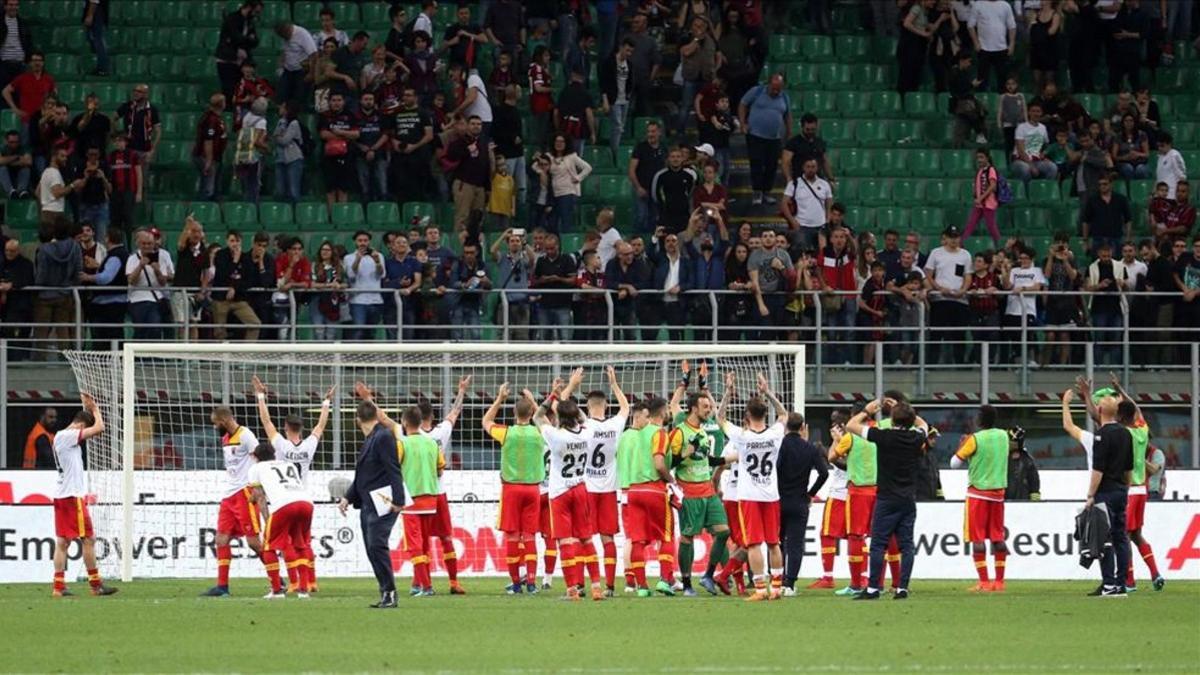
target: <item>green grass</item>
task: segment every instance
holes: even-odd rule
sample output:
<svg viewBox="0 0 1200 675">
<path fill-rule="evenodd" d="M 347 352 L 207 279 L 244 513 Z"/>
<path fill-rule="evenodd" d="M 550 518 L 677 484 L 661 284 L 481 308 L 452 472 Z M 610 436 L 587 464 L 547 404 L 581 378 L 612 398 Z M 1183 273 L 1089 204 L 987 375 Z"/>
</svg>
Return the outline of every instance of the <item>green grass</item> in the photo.
<svg viewBox="0 0 1200 675">
<path fill-rule="evenodd" d="M 636 598 L 624 595 L 601 603 L 558 601 L 561 580 L 553 593 L 516 597 L 502 596 L 500 579 L 466 579 L 467 597 L 404 598 L 398 611 L 368 610 L 374 589 L 372 580 L 322 579 L 322 592 L 309 601 L 263 602 L 259 580 L 234 580 L 235 597 L 214 600 L 195 596 L 207 586 L 202 580 L 141 581 L 122 586 L 116 597 L 51 599 L 47 585 L 0 585 L 0 672 L 324 671 L 696 671 L 723 672 L 789 670 L 840 671 L 1072 671 L 1084 673 L 1131 671 L 1194 672 L 1200 659 L 1200 583 L 1171 582 L 1161 594 L 1145 588 L 1126 600 L 1087 598 L 1088 582 L 1010 582 L 1004 595 L 977 596 L 964 592 L 965 582 L 917 582 L 910 601 L 853 602 L 822 591 L 805 591 L 795 598 L 769 603 L 745 603 L 736 598 Z M 86 594 L 86 584 L 75 583 L 73 589 Z"/>
</svg>

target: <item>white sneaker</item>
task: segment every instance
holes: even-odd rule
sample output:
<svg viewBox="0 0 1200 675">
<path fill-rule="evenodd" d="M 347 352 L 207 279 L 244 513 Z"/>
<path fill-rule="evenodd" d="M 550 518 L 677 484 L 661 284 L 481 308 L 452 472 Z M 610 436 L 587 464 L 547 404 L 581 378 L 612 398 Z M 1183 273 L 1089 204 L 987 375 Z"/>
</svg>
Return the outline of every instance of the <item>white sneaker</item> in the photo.
<svg viewBox="0 0 1200 675">
<path fill-rule="evenodd" d="M 1036 360 L 1032 359 L 1030 359 L 1027 364 L 1027 366 L 1031 368 L 1035 368 L 1035 369 L 1040 367 L 1040 365 Z"/>
<path fill-rule="evenodd" d="M 542 589 L 548 589 L 552 588 L 553 575 L 544 575 L 542 581 Z"/>
<path fill-rule="evenodd" d="M 764 194 L 763 198 L 763 202 L 768 205 L 773 205 L 777 204 L 777 199 L 769 194 Z"/>
<path fill-rule="evenodd" d="M 976 139 L 975 137 L 975 142 L 980 145 L 984 145 L 988 143 L 988 140 L 985 134 L 977 134 Z"/>
<path fill-rule="evenodd" d="M 310 599 L 310 594 L 306 592 L 299 592 L 295 595 L 298 599 L 305 600 Z"/>
<path fill-rule="evenodd" d="M 682 581 L 676 580 L 673 585 L 672 589 L 678 592 L 683 590 L 683 586 L 681 582 Z"/>
<path fill-rule="evenodd" d="M 269 591 L 265 596 L 264 594 L 263 599 L 268 600 L 281 600 L 286 598 L 286 592 L 282 590 L 277 592 L 275 591 Z"/>
<path fill-rule="evenodd" d="M 752 197 L 752 205 L 761 205 L 763 202 L 763 196 L 761 192 L 755 191 Z"/>
<path fill-rule="evenodd" d="M 784 587 L 782 590 L 782 597 L 795 597 L 796 593 L 795 589 L 790 587 Z"/>
<path fill-rule="evenodd" d="M 633 594 L 637 592 L 637 589 L 633 586 L 625 586 L 623 591 L 627 594 Z"/>
</svg>

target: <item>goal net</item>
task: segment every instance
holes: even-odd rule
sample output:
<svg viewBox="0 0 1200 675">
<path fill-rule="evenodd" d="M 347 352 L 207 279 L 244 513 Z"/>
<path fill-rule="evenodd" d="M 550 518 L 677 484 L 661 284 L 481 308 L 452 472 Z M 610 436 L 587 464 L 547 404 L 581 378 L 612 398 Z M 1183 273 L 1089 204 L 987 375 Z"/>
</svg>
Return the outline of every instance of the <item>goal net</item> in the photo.
<svg viewBox="0 0 1200 675">
<path fill-rule="evenodd" d="M 354 383 L 361 380 L 374 391 L 377 403 L 392 415 L 424 398 L 433 405 L 435 424 L 450 410 L 461 377 L 472 376 L 446 455 L 448 467 L 443 479 L 455 527 L 454 542 L 462 574 L 495 574 L 504 571 L 503 541 L 494 528 L 499 494 L 499 446 L 483 431 L 481 420 L 501 382 L 545 396 L 556 376 L 565 379 L 575 366 L 586 369 L 579 396 L 596 389 L 610 393 L 603 369 L 613 364 L 619 384 L 632 401 L 658 395 L 669 399 L 681 376 L 680 364 L 686 359 L 693 367 L 692 390 L 698 389 L 698 364 L 706 363 L 708 388 L 719 398 L 727 371 L 736 373 L 735 404 L 754 391 L 756 374 L 762 372 L 787 406 L 803 410 L 803 347 L 795 345 L 729 345 L 690 350 L 664 345 L 410 344 L 130 344 L 121 352 L 67 352 L 80 390 L 95 396 L 108 426 L 104 434 L 87 442 L 86 453 L 98 554 L 105 575 L 131 577 L 209 577 L 216 572 L 215 543 L 218 507 L 226 480 L 219 433 L 209 419 L 214 406 L 228 406 L 240 424 L 265 441 L 251 379 L 256 375 L 267 385 L 271 419 L 282 433 L 284 417 L 293 413 L 304 421 L 305 435 L 316 423 L 326 391 L 336 384 L 332 412 L 307 481 L 316 504 L 312 539 L 320 576 L 370 575 L 355 515 L 344 519 L 333 505 L 330 484 L 351 477 L 362 438 L 354 422 Z M 248 547 L 235 545 L 231 576 L 260 576 L 263 569 Z M 394 567 L 403 572 L 406 560 L 392 535 Z M 511 422 L 512 397 L 497 421 Z M 443 555 L 435 543 L 435 561 Z"/>
</svg>

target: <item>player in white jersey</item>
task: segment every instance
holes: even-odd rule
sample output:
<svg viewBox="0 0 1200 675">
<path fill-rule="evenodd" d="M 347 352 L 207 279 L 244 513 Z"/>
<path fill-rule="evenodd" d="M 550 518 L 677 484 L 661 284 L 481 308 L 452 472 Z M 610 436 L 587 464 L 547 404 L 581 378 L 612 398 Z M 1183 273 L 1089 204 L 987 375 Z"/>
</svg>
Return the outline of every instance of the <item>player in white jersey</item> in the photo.
<svg viewBox="0 0 1200 675">
<path fill-rule="evenodd" d="M 458 581 L 458 559 L 453 537 L 453 528 L 448 499 L 443 482 L 443 474 L 439 473 L 438 478 L 437 510 L 432 517 L 432 525 L 429 534 L 439 540 L 445 566 L 449 580 L 449 592 L 453 595 L 465 595 L 466 591 Z M 454 426 L 461 413 L 466 392 L 472 380 L 470 375 L 460 378 L 455 398 L 445 418 L 435 426 L 433 422 L 433 408 L 430 402 L 423 398 L 416 404 L 422 416 L 421 431 L 434 440 L 444 457 L 450 457 L 450 442 Z"/>
<path fill-rule="evenodd" d="M 614 593 L 616 566 L 616 549 L 614 537 L 619 531 L 616 455 L 618 437 L 626 426 L 630 408 L 628 400 L 618 384 L 614 367 L 608 366 L 606 370 L 607 379 L 618 406 L 617 414 L 607 418 L 608 398 L 603 390 L 593 390 L 587 394 L 587 418 L 584 423 L 585 435 L 589 437 L 590 454 L 585 471 L 585 486 L 588 496 L 593 528 L 600 536 L 604 558 L 605 596 L 612 597 Z M 599 581 L 599 565 L 592 537 L 580 543 L 584 563 L 594 587 Z M 562 398 L 569 398 L 582 382 L 583 368 L 574 372 L 562 394 Z"/>
<path fill-rule="evenodd" d="M 302 486 L 307 490 L 309 472 L 319 444 L 328 421 L 336 385 L 330 387 L 324 399 L 317 423 L 307 437 L 303 433 L 303 421 L 298 415 L 290 414 L 285 419 L 283 436 L 279 433 L 270 416 L 267 401 L 268 388 L 257 376 L 253 376 L 252 381 L 256 394 L 259 417 L 268 442 L 274 447 L 276 460 L 290 462 L 295 466 Z M 293 563 L 287 562 L 288 592 L 298 592 L 300 575 Z M 316 591 L 315 568 L 315 557 L 309 556 L 303 559 L 308 568 L 309 590 Z M 311 531 L 308 536 L 311 543 Z M 279 554 L 280 549 L 273 549 Z"/>
<path fill-rule="evenodd" d="M 738 486 L 739 512 L 751 569 L 754 575 L 755 591 L 747 600 L 758 601 L 781 597 L 782 577 L 778 573 L 770 577 L 770 590 L 761 547 L 764 543 L 768 545 L 770 569 L 782 569 L 782 554 L 780 548 L 780 513 L 776 466 L 781 445 L 786 432 L 787 410 L 770 390 L 767 380 L 761 372 L 757 375 L 758 395 L 748 401 L 745 408 L 746 427 L 739 427 L 725 420 L 725 411 L 734 389 L 735 374 L 731 372 L 726 375 L 725 389 L 717 413 L 717 421 L 725 430 L 734 450 L 725 453 L 726 462 L 737 461 L 740 465 Z M 767 426 L 768 401 L 775 410 L 776 422 Z"/>
<path fill-rule="evenodd" d="M 219 509 L 216 542 L 216 552 L 218 563 L 218 576 L 216 585 L 201 595 L 211 597 L 229 596 L 229 568 L 232 557 L 231 539 L 245 538 L 247 545 L 261 558 L 273 589 L 279 584 L 279 561 L 275 552 L 262 546 L 260 537 L 261 525 L 259 511 L 250 498 L 249 471 L 254 462 L 253 453 L 259 442 L 252 431 L 238 423 L 230 408 L 222 406 L 214 409 L 209 419 L 221 435 L 222 452 L 226 475 L 226 485 Z"/>
<path fill-rule="evenodd" d="M 81 394 L 83 410 L 76 414 L 70 425 L 56 434 L 52 446 L 58 478 L 53 495 L 56 540 L 53 559 L 54 575 L 52 594 L 55 598 L 74 595 L 65 587 L 65 575 L 68 559 L 68 548 L 72 540 L 79 539 L 92 595 L 105 596 L 118 592 L 115 588 L 103 585 L 96 563 L 94 532 L 87 504 L 88 487 L 83 458 L 83 443 L 101 434 L 105 428 L 99 407 L 89 394 Z"/>
<path fill-rule="evenodd" d="M 567 589 L 564 599 L 579 600 L 584 580 L 580 542 L 590 540 L 594 533 L 584 479 L 590 453 L 590 434 L 583 425 L 583 417 L 575 401 L 569 398 L 559 401 L 553 400 L 540 406 L 533 418 L 550 450 L 549 488 L 551 537 L 557 541 L 563 576 Z M 602 600 L 605 596 L 598 584 L 593 584 L 592 600 Z M 548 416 L 552 407 L 558 418 L 558 426 L 551 425 Z M 532 394 L 526 390 L 525 395 L 532 400 Z"/>
<path fill-rule="evenodd" d="M 314 555 L 311 546 L 311 526 L 313 514 L 313 504 L 296 463 L 277 459 L 273 443 L 261 443 L 255 449 L 253 455 L 256 461 L 250 469 L 248 475 L 249 485 L 252 491 L 252 500 L 267 518 L 264 536 L 266 546 L 273 551 L 281 551 L 289 570 L 297 569 L 299 598 L 307 599 L 312 581 L 308 560 Z M 271 590 L 263 599 L 281 599 L 287 597 L 276 575 Z"/>
<path fill-rule="evenodd" d="M 831 589 L 836 587 L 833 571 L 840 540 L 847 538 L 846 521 L 846 501 L 848 497 L 848 477 L 845 466 L 845 456 L 836 456 L 834 461 L 829 464 L 828 496 L 824 504 L 820 538 L 823 575 L 807 587 L 811 589 Z M 838 409 L 831 414 L 831 447 L 835 447 L 845 433 L 845 424 L 850 418 L 849 410 Z"/>
</svg>

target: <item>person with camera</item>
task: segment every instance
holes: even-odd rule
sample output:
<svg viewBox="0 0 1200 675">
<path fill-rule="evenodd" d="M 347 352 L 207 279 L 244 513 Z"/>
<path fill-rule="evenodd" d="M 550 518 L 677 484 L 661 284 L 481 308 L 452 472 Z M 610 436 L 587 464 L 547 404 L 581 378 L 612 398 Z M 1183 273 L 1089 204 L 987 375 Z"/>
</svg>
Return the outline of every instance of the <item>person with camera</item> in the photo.
<svg viewBox="0 0 1200 675">
<path fill-rule="evenodd" d="M 493 282 L 488 276 L 484 265 L 479 255 L 479 245 L 474 241 L 469 241 L 463 244 L 461 257 L 454 261 L 449 274 L 449 280 L 455 293 L 454 305 L 451 311 L 452 322 L 455 327 L 452 331 L 452 339 L 466 341 L 477 341 L 481 338 L 480 325 L 484 296 L 493 288 Z"/>
<path fill-rule="evenodd" d="M 218 341 L 226 339 L 225 323 L 231 313 L 246 327 L 245 340 L 251 342 L 257 341 L 261 322 L 247 300 L 247 293 L 257 272 L 250 255 L 242 250 L 242 234 L 235 230 L 230 230 L 226 235 L 227 248 L 216 252 L 213 265 L 215 272 L 211 285 L 213 292 L 212 308 L 214 328 L 213 337 Z"/>
<path fill-rule="evenodd" d="M 383 307 L 383 299 L 380 293 L 385 267 L 381 254 L 371 247 L 371 234 L 363 229 L 354 234 L 355 250 L 344 257 L 343 265 L 351 293 L 349 303 L 354 328 L 347 330 L 347 341 L 364 341 L 373 338 L 374 328 L 380 321 Z"/>
<path fill-rule="evenodd" d="M 125 270 L 130 288 L 128 296 L 130 318 L 134 325 L 134 340 L 141 341 L 161 340 L 169 337 L 168 332 L 158 325 L 173 321 L 167 292 L 158 290 L 167 287 L 175 276 L 174 264 L 168 252 L 160 248 L 154 235 L 148 230 L 138 230 L 135 236 L 137 251 L 126 259 Z"/>
<path fill-rule="evenodd" d="M 510 330 L 509 340 L 523 342 L 529 340 L 530 308 L 528 289 L 530 285 L 530 279 L 536 257 L 533 247 L 526 244 L 526 230 L 522 228 L 508 228 L 500 237 L 496 238 L 491 247 L 491 255 L 496 264 L 499 283 L 496 288 L 502 291 L 507 301 L 507 324 Z M 500 325 L 504 324 L 503 317 L 498 317 L 493 323 Z M 503 303 L 496 305 L 501 307 Z"/>
</svg>

